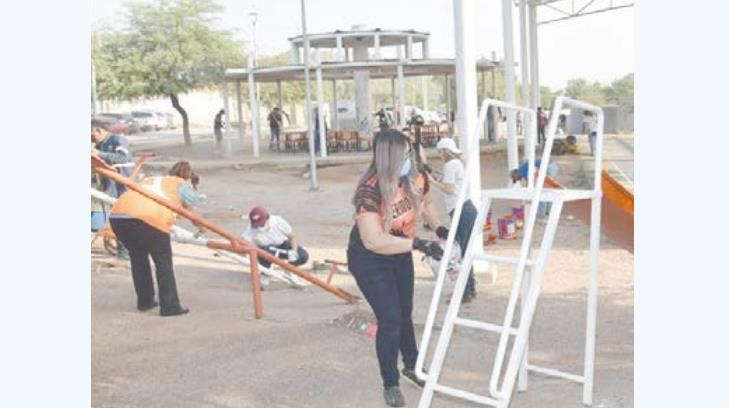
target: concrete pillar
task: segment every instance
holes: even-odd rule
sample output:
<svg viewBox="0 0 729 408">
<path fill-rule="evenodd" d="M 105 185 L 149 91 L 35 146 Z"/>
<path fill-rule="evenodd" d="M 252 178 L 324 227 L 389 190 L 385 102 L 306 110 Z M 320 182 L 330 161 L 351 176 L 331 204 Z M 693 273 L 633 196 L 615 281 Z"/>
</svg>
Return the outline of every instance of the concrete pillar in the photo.
<svg viewBox="0 0 729 408">
<path fill-rule="evenodd" d="M 521 106 L 528 106 L 531 104 L 530 97 L 530 84 L 529 75 L 530 63 L 528 55 L 529 53 L 529 46 L 527 36 L 527 7 L 525 1 L 519 1 L 520 35 L 520 58 L 521 80 Z"/>
<path fill-rule="evenodd" d="M 282 84 L 280 80 L 276 82 L 277 86 L 277 106 L 282 109 L 283 109 L 283 103 L 282 88 Z"/>
<path fill-rule="evenodd" d="M 357 123 L 359 127 L 364 119 L 370 123 L 371 110 L 370 105 L 371 96 L 370 89 L 370 78 L 368 70 L 354 71 L 355 98 Z M 354 61 L 365 61 L 369 59 L 368 45 L 367 41 L 363 39 L 356 42 L 353 48 L 353 57 Z M 352 30 L 363 29 L 363 27 L 353 25 Z"/>
<path fill-rule="evenodd" d="M 236 97 L 237 115 L 239 135 L 240 141 L 242 146 L 244 142 L 245 130 L 244 123 L 242 115 L 242 107 L 241 86 L 241 82 L 239 79 L 236 83 Z"/>
<path fill-rule="evenodd" d="M 374 49 L 375 47 L 374 55 L 374 59 L 379 60 L 382 58 L 380 44 L 380 34 L 379 32 L 375 32 L 374 37 Z"/>
<path fill-rule="evenodd" d="M 297 45 L 292 43 L 291 46 L 291 60 L 292 64 L 297 65 L 301 63 L 300 61 L 300 57 L 299 48 Z"/>
<path fill-rule="evenodd" d="M 506 102 L 515 103 L 514 55 L 512 5 L 511 0 L 502 0 L 503 37 L 504 45 L 504 66 L 505 96 Z M 508 168 L 513 169 L 518 167 L 518 147 L 516 137 L 516 118 L 513 109 L 506 112 L 507 118 L 507 152 Z M 505 177 L 510 185 L 511 183 L 510 178 L 506 174 Z"/>
<path fill-rule="evenodd" d="M 398 87 L 399 111 L 400 113 L 398 117 L 398 129 L 401 129 L 405 127 L 405 120 L 407 113 L 405 110 L 405 88 L 403 66 L 402 61 L 397 65 Z"/>
<path fill-rule="evenodd" d="M 413 41 L 412 35 L 408 35 L 407 38 L 407 42 L 405 52 L 405 56 L 407 60 L 411 60 L 412 59 L 412 55 Z"/>
<path fill-rule="evenodd" d="M 480 171 L 476 170 L 480 168 L 480 162 L 479 145 L 474 133 L 477 117 L 477 86 L 476 63 L 475 7 L 474 0 L 454 0 L 454 16 L 457 88 L 457 117 L 461 149 L 465 152 L 467 165 L 471 169 L 468 187 L 468 196 L 476 207 L 480 209 L 481 201 L 481 184 Z M 482 233 L 480 230 L 475 242 L 481 242 Z"/>
<path fill-rule="evenodd" d="M 229 130 L 230 124 L 230 114 L 229 105 L 228 82 L 223 80 L 222 87 L 223 107 L 225 111 L 224 118 L 224 128 Z"/>
<path fill-rule="evenodd" d="M 445 74 L 445 81 L 446 109 L 447 120 L 449 129 L 449 135 L 453 137 L 453 122 L 451 119 L 452 104 L 451 101 L 451 93 L 450 76 L 447 74 Z"/>
<path fill-rule="evenodd" d="M 253 71 L 253 59 L 248 57 L 248 79 L 249 101 L 251 120 L 252 148 L 254 157 L 259 157 L 259 145 L 260 137 L 259 120 L 258 99 Z"/>
<path fill-rule="evenodd" d="M 337 101 L 337 84 L 336 80 L 332 80 L 332 97 L 331 120 L 331 125 L 333 130 L 339 130 L 338 114 Z"/>
<path fill-rule="evenodd" d="M 317 58 L 316 79 L 317 105 L 319 128 L 318 136 L 320 143 L 320 154 L 322 158 L 327 158 L 327 150 L 325 124 L 324 120 L 323 86 L 323 79 L 320 55 L 318 49 L 316 53 Z"/>
<path fill-rule="evenodd" d="M 537 7 L 534 3 L 529 3 L 529 21 L 530 47 L 531 81 L 531 103 L 534 110 L 540 105 L 540 94 L 539 71 L 538 40 Z"/>
<path fill-rule="evenodd" d="M 339 36 L 336 36 L 336 60 L 339 61 L 345 61 L 346 59 L 346 51 L 347 50 L 343 49 L 342 43 L 342 39 L 341 35 L 337 35 Z"/>
<path fill-rule="evenodd" d="M 426 38 L 422 43 L 422 55 L 423 59 L 429 59 L 429 39 Z"/>
</svg>

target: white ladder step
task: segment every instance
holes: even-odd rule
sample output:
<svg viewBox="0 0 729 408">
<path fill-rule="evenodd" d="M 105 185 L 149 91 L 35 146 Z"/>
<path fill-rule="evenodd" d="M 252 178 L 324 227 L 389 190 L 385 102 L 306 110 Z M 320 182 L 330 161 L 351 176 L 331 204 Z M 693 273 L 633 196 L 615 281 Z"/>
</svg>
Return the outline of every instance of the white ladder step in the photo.
<svg viewBox="0 0 729 408">
<path fill-rule="evenodd" d="M 544 202 L 561 201 L 570 201 L 590 199 L 597 197 L 598 194 L 591 190 L 561 189 L 544 188 L 539 199 Z M 536 188 L 529 189 L 524 187 L 492 189 L 486 189 L 482 190 L 482 197 L 485 199 L 527 200 L 533 200 L 536 194 Z"/>
<path fill-rule="evenodd" d="M 519 257 L 501 256 L 484 253 L 474 254 L 474 260 L 480 260 L 491 261 L 499 263 L 503 263 L 518 264 L 519 260 Z M 526 265 L 532 267 L 536 265 L 535 261 L 530 260 L 526 259 Z"/>
<path fill-rule="evenodd" d="M 478 403 L 485 405 L 496 406 L 501 402 L 493 398 L 488 397 L 480 395 L 466 391 L 443 385 L 439 384 L 434 384 L 433 390 L 444 394 L 468 400 L 473 402 Z"/>
<path fill-rule="evenodd" d="M 480 321 L 465 318 L 455 317 L 454 324 L 466 327 L 474 328 L 492 332 L 500 333 L 504 330 L 503 326 L 491 323 Z M 514 328 L 509 328 L 509 334 L 516 335 L 518 329 Z"/>
</svg>

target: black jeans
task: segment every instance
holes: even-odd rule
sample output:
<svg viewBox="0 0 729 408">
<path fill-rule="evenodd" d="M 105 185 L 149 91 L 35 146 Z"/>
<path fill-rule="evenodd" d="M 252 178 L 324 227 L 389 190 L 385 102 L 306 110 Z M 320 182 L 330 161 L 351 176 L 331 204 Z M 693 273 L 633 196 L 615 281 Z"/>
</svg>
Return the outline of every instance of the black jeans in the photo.
<svg viewBox="0 0 729 408">
<path fill-rule="evenodd" d="M 463 205 L 463 207 L 456 231 L 455 241 L 458 243 L 461 249 L 461 255 L 464 257 L 471 234 L 472 229 L 477 217 L 477 211 L 471 200 L 466 200 Z M 476 293 L 475 286 L 475 282 L 473 268 L 471 268 L 466 286 L 463 293 L 472 295 Z M 451 210 L 448 215 L 452 220 L 455 210 Z"/>
<path fill-rule="evenodd" d="M 305 264 L 309 258 L 309 254 L 300 244 L 297 249 L 298 257 L 297 261 L 289 262 L 285 254 L 275 251 L 274 248 L 285 251 L 291 250 L 293 248 L 291 243 L 288 239 L 281 244 L 276 246 L 264 247 L 259 247 L 267 252 L 284 260 L 294 266 L 299 266 Z M 259 263 L 266 268 L 270 267 L 271 263 L 263 258 L 259 258 Z"/>
<path fill-rule="evenodd" d="M 151 307 L 154 301 L 155 292 L 151 273 L 150 254 L 154 262 L 157 283 L 159 290 L 160 311 L 175 310 L 180 308 L 180 304 L 177 291 L 173 268 L 170 235 L 156 229 L 140 220 L 131 218 L 110 218 L 110 224 L 117 237 L 128 249 L 131 263 L 131 268 L 134 286 L 137 296 L 137 306 L 141 309 Z"/>
<path fill-rule="evenodd" d="M 545 127 L 538 127 L 538 143 L 540 143 L 544 141 L 546 141 L 545 131 Z"/>
<path fill-rule="evenodd" d="M 411 253 L 389 256 L 383 256 L 350 249 L 347 253 L 349 269 L 355 278 L 358 286 L 372 308 L 377 318 L 376 351 L 384 387 L 399 385 L 399 375 L 397 363 L 398 351 L 402 354 L 403 362 L 406 368 L 414 369 L 418 353 L 412 318 L 414 283 L 414 269 Z"/>
</svg>

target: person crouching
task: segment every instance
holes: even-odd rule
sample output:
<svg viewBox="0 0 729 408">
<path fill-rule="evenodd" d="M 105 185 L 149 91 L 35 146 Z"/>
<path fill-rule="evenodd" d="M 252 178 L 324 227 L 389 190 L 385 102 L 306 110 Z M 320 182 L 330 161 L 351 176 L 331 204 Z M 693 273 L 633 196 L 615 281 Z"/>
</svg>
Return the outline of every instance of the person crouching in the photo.
<svg viewBox="0 0 729 408">
<path fill-rule="evenodd" d="M 251 242 L 265 251 L 281 259 L 285 260 L 293 266 L 299 266 L 305 264 L 309 258 L 308 252 L 299 244 L 297 236 L 288 222 L 280 216 L 276 215 L 271 215 L 264 207 L 258 206 L 253 208 L 249 214 L 250 223 L 243 232 L 242 237 L 246 240 Z M 260 264 L 266 268 L 270 267 L 270 262 L 259 257 Z"/>
</svg>

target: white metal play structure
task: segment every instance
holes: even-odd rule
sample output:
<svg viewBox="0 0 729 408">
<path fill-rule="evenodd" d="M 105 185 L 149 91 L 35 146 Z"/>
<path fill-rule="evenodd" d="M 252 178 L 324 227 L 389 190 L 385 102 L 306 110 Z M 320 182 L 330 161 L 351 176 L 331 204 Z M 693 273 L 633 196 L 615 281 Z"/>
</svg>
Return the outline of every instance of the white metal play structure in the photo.
<svg viewBox="0 0 729 408">
<path fill-rule="evenodd" d="M 439 271 L 426 322 L 416 367 L 417 374 L 427 381 L 419 403 L 420 408 L 430 407 L 435 392 L 494 407 L 508 407 L 518 377 L 520 390 L 526 390 L 528 371 L 561 378 L 583 384 L 583 403 L 591 405 L 595 346 L 599 243 L 600 235 L 602 141 L 603 137 L 603 111 L 598 107 L 561 96 L 556 99 L 552 112 L 559 112 L 563 106 L 593 112 L 597 118 L 597 129 L 594 186 L 591 190 L 543 189 L 547 171 L 539 171 L 537 179 L 533 178 L 536 132 L 535 110 L 504 102 L 487 99 L 483 101 L 474 131 L 471 135 L 471 143 L 477 143 L 489 105 L 513 111 L 522 111 L 531 118 L 525 148 L 529 169 L 528 186 L 480 190 L 481 202 L 477 218 L 444 320 L 430 366 L 427 374 L 423 369 L 442 291 L 445 275 L 445 262 Z M 582 374 L 567 373 L 556 369 L 536 366 L 528 363 L 528 346 L 530 329 L 540 292 L 546 264 L 564 202 L 591 199 L 590 258 L 585 345 L 584 370 Z M 478 394 L 447 386 L 438 382 L 454 329 L 456 325 L 499 333 L 499 338 L 487 394 Z M 503 323 L 498 324 L 463 318 L 458 315 L 467 279 L 473 262 L 479 260 L 516 265 Z M 492 200 L 524 200 L 528 205 L 523 238 L 519 257 L 496 256 L 485 252 L 477 232 L 482 230 Z M 476 160 L 468 162 L 465 180 L 460 191 L 445 250 L 444 258 L 448 259 L 453 248 L 453 243 L 463 204 L 466 200 L 469 182 L 481 170 L 477 154 Z M 551 202 L 552 206 L 536 259 L 530 257 L 533 233 L 537 215 L 537 203 Z M 559 115 L 552 115 L 547 128 L 547 137 L 541 159 L 541 170 L 548 167 Z M 518 300 L 521 300 L 518 324 L 512 326 Z M 510 335 L 515 337 L 512 348 L 507 354 Z"/>
</svg>

